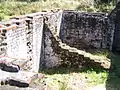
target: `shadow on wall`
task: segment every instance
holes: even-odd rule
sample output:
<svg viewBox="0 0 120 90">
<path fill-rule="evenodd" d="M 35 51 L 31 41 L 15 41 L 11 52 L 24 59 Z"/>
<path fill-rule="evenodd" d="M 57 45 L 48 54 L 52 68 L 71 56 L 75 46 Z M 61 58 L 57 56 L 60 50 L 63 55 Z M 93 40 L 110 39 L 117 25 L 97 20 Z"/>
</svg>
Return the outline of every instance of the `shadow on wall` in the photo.
<svg viewBox="0 0 120 90">
<path fill-rule="evenodd" d="M 62 73 L 77 72 L 87 72 L 87 70 L 92 70 L 98 72 L 98 73 L 103 71 L 107 69 L 102 68 L 104 67 L 99 63 L 95 62 L 89 58 L 79 54 L 75 52 L 69 52 L 69 50 L 68 49 L 64 49 L 59 46 L 59 43 L 55 38 L 51 32 L 46 24 L 45 23 L 44 31 L 48 33 L 46 33 L 47 38 L 49 35 L 50 37 L 46 39 L 48 39 L 52 42 L 51 43 L 50 45 L 46 44 L 45 45 L 45 51 L 47 48 L 51 48 L 52 50 L 52 52 L 45 52 L 45 60 L 41 61 L 42 63 L 43 61 L 43 69 L 42 71 L 46 70 L 45 71 L 46 73 L 50 71 L 52 75 L 53 74 L 57 74 L 56 73 L 58 74 L 58 72 L 62 74 Z M 54 61 L 58 61 L 59 63 L 59 65 L 55 65 L 55 67 L 53 66 L 54 68 L 51 67 L 51 69 L 46 69 L 47 66 L 48 68 L 48 65 L 52 65 L 51 66 L 56 63 L 56 64 L 58 63 Z M 47 57 L 51 57 L 52 58 L 47 58 Z M 45 33 L 44 34 L 45 36 Z M 57 59 L 59 60 L 56 60 Z M 64 71 L 61 71 L 62 70 Z"/>
<path fill-rule="evenodd" d="M 120 63 L 119 59 L 120 61 L 120 56 L 119 54 L 110 52 L 108 55 L 108 58 L 111 59 L 111 66 L 109 70 L 108 76 L 106 82 L 106 90 L 120 90 Z M 95 71 L 96 73 L 100 73 L 105 71 L 104 69 L 98 68 L 92 68 L 92 66 L 90 67 L 77 68 L 79 67 L 75 68 L 76 67 L 68 67 L 66 66 L 65 68 L 65 65 L 60 65 L 62 66 L 52 68 L 50 69 L 44 69 L 40 71 L 42 72 L 49 75 L 60 74 L 65 74 L 76 73 L 80 73 L 84 72 L 87 73 L 87 71 Z M 56 46 L 59 44 L 55 41 L 54 36 L 52 36 L 52 42 L 54 42 L 54 45 L 53 45 L 55 52 L 61 52 L 61 53 L 63 52 L 62 56 L 66 54 L 66 51 L 63 51 L 60 47 Z M 48 29 L 47 24 L 46 27 Z M 70 55 L 69 55 L 70 57 L 73 53 Z M 73 61 L 73 57 L 71 60 Z M 50 30 L 47 30 L 48 31 L 50 32 Z M 76 57 L 79 59 L 77 56 Z"/>
<path fill-rule="evenodd" d="M 111 58 L 111 66 L 109 70 L 108 76 L 106 82 L 106 90 L 120 90 L 120 63 L 119 59 L 120 61 L 120 56 L 119 54 L 110 52 L 109 56 L 108 57 L 110 60 Z M 97 73 L 103 72 L 105 70 L 98 68 L 91 68 L 92 66 L 91 64 L 91 67 L 87 67 L 81 68 L 83 69 L 76 67 L 78 68 L 68 67 L 63 66 L 57 67 L 55 67 L 51 69 L 43 69 L 42 72 L 45 72 L 43 73 L 51 75 L 56 74 L 69 74 L 73 72 L 78 73 L 82 72 L 86 72 L 86 74 L 88 70 L 91 71 L 95 71 Z M 51 38 L 52 42 L 54 41 L 54 43 L 53 47 L 56 49 L 53 49 L 57 51 L 54 51 L 58 54 L 59 54 L 61 50 L 61 53 L 62 51 L 61 56 L 65 55 L 67 51 L 63 51 L 63 50 L 59 48 L 61 47 L 57 47 L 58 43 L 53 39 L 55 38 Z M 75 62 L 73 60 L 73 58 L 69 57 L 69 56 L 73 55 L 73 53 L 71 53 L 71 55 L 69 54 L 68 53 L 69 60 L 73 61 L 74 64 Z M 74 56 L 76 57 L 80 60 L 81 58 L 79 59 L 78 56 Z M 83 60 L 80 61 L 82 63 Z M 66 58 L 65 57 L 67 56 L 64 57 L 62 58 Z M 48 28 L 47 26 L 46 28 Z"/>
<path fill-rule="evenodd" d="M 109 57 L 111 60 L 111 67 L 110 68 L 108 77 L 106 83 L 106 90 L 120 90 L 120 53 L 117 52 L 120 52 L 120 47 L 119 49 L 120 44 L 119 40 L 120 41 L 119 35 L 120 33 L 119 29 L 120 31 L 120 22 L 119 24 L 120 20 L 120 16 L 119 18 L 120 13 L 120 9 L 119 11 L 120 6 L 120 2 L 117 3 L 119 4 L 117 4 L 115 9 L 111 12 L 110 16 L 111 20 L 112 18 L 115 24 L 114 41 L 113 39 L 113 51 L 116 53 L 111 53 L 109 56 Z"/>
<path fill-rule="evenodd" d="M 111 52 L 111 55 L 110 53 L 109 57 L 111 60 L 111 65 L 108 75 L 106 82 L 106 90 L 120 90 L 120 60 L 119 62 L 120 58 L 120 55 L 119 54 L 115 54 Z M 68 67 L 60 66 L 61 67 L 56 67 L 49 69 L 44 69 L 40 72 L 42 72 L 49 75 L 60 74 L 65 74 L 76 73 L 80 73 L 84 72 L 87 73 L 87 71 L 94 71 L 98 74 L 104 72 L 105 70 L 97 68 L 92 69 L 94 68 L 89 68 L 85 67 L 81 69 L 81 68 Z"/>
<path fill-rule="evenodd" d="M 111 67 L 110 68 L 108 77 L 106 81 L 106 90 L 120 90 L 120 54 L 116 53 L 111 53 L 109 56 L 109 57 L 111 60 Z"/>
<path fill-rule="evenodd" d="M 70 69 L 68 66 L 68 68 L 61 66 L 60 67 L 56 67 L 49 69 L 43 69 L 42 72 L 46 74 L 52 75 L 57 74 L 67 74 L 74 73 L 78 73 L 82 72 L 80 73 L 85 72 L 87 73 L 87 71 L 96 71 L 96 73 L 104 72 L 106 70 L 101 69 L 97 69 L 87 68 L 81 68 L 83 69 L 79 68 L 74 68 L 70 67 Z"/>
</svg>

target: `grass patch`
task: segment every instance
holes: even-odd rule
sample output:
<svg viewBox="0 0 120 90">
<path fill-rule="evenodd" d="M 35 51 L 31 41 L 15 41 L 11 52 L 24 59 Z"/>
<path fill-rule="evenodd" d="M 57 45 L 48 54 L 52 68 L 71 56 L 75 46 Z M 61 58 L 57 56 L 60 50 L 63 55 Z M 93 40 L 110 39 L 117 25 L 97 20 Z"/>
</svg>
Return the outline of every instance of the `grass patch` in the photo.
<svg viewBox="0 0 120 90">
<path fill-rule="evenodd" d="M 83 70 L 76 68 L 68 68 L 62 67 L 49 69 L 45 69 L 41 71 L 41 72 L 45 74 L 45 78 L 44 78 L 41 80 L 37 80 L 36 83 L 40 83 L 38 84 L 45 83 L 46 85 L 46 87 L 48 87 L 53 90 L 69 90 L 73 89 L 75 90 L 79 90 L 79 88 L 85 88 L 81 90 L 90 90 L 87 88 L 92 87 L 98 86 L 102 84 L 104 87 L 105 85 L 106 90 L 119 90 L 120 88 L 120 55 L 115 53 L 109 52 L 108 58 L 111 59 L 111 67 L 109 71 L 99 70 L 98 68 L 94 69 L 86 68 L 88 69 L 81 69 Z"/>
<path fill-rule="evenodd" d="M 94 4 L 94 0 L 37 0 L 34 2 L 30 2 L 30 0 L 26 1 L 28 2 L 17 0 L 19 1 L 15 0 L 7 0 L 0 2 L 0 20 L 8 19 L 9 17 L 18 15 L 22 15 L 36 12 L 44 10 L 59 9 L 57 8 L 64 10 L 75 10 L 89 12 L 103 12 L 107 13 L 111 11 L 113 9 L 113 5 L 112 3 L 108 4 L 102 4 L 96 5 Z"/>
<path fill-rule="evenodd" d="M 94 71 L 90 72 L 92 71 L 88 71 L 88 73 L 83 73 L 87 78 L 88 76 L 88 82 L 87 82 L 89 86 L 95 86 L 101 84 L 105 84 L 108 76 L 108 72 L 103 72 L 97 73 Z"/>
<path fill-rule="evenodd" d="M 42 70 L 41 72 L 45 74 L 45 78 L 44 78 L 41 80 L 37 80 L 36 83 L 42 84 L 40 83 L 45 83 L 46 87 L 53 90 L 65 90 L 74 89 L 76 90 L 80 88 L 84 88 L 84 90 L 87 90 L 85 89 L 96 85 L 102 84 L 106 84 L 105 83 L 107 79 L 108 73 L 107 71 L 101 71 L 97 72 L 91 69 L 80 70 L 80 69 L 73 68 L 69 68 L 59 67 L 60 68 L 46 69 Z"/>
<path fill-rule="evenodd" d="M 46 87 L 47 85 L 52 88 L 51 84 L 50 84 L 51 82 L 53 86 L 57 87 L 56 90 L 65 90 L 71 87 L 72 88 L 76 87 L 76 89 L 74 90 L 77 90 L 77 87 L 79 88 L 83 87 L 82 86 L 86 88 L 92 87 L 103 84 L 105 86 L 106 90 L 119 90 L 120 86 L 120 56 L 119 54 L 115 54 L 111 52 L 109 52 L 108 57 L 110 60 L 111 58 L 111 67 L 109 71 L 99 70 L 96 68 L 96 70 L 92 69 L 86 69 L 82 70 L 77 68 L 78 69 L 74 68 L 66 68 L 62 67 L 58 68 L 48 69 L 43 70 L 42 73 L 43 73 L 47 76 L 43 79 L 42 80 L 46 83 Z M 38 83 L 42 81 L 40 80 L 39 80 Z M 77 86 L 77 82 L 79 85 Z M 82 84 L 82 85 L 80 84 L 81 82 Z M 86 90 L 85 88 L 84 90 Z M 51 85 L 48 85 L 49 84 Z M 61 89 L 62 88 L 64 89 Z"/>
</svg>

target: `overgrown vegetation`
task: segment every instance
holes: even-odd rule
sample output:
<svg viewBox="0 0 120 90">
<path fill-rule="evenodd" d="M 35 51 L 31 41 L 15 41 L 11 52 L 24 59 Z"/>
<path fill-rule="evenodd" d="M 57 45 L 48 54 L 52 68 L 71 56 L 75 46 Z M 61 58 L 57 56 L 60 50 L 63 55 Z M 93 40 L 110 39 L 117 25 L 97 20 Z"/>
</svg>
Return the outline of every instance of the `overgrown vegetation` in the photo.
<svg viewBox="0 0 120 90">
<path fill-rule="evenodd" d="M 0 20 L 8 19 L 8 18 L 12 16 L 21 15 L 25 14 L 32 13 L 44 10 L 58 9 L 62 9 L 67 10 L 65 9 L 74 10 L 84 11 L 91 12 L 103 12 L 108 13 L 113 7 L 113 3 L 111 2 L 107 3 L 103 3 L 95 4 L 94 0 L 0 0 Z"/>
</svg>

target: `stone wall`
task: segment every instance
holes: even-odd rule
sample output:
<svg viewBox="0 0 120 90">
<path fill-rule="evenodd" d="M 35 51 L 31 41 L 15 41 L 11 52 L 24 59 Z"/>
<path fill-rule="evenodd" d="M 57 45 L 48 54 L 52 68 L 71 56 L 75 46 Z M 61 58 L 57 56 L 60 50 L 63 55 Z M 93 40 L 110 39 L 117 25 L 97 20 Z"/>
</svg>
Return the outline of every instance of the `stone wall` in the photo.
<svg viewBox="0 0 120 90">
<path fill-rule="evenodd" d="M 35 14 L 33 14 L 19 17 L 15 17 L 11 19 L 7 22 L 2 22 L 2 25 L 0 29 L 3 31 L 5 30 L 6 32 L 4 34 L 5 39 L 0 38 L 3 40 L 0 42 L 4 42 L 4 46 L 6 46 L 4 54 L 4 57 L 2 54 L 1 57 L 2 57 L 1 60 L 3 59 L 7 62 L 15 64 L 20 66 L 21 70 L 25 70 L 37 72 L 39 71 L 40 61 L 40 57 L 42 57 L 41 49 L 42 45 L 43 25 L 43 17 L 41 17 L 41 14 L 37 13 Z M 1 47 L 3 47 L 2 45 Z"/>
<path fill-rule="evenodd" d="M 63 13 L 61 26 L 60 31 L 60 32 L 59 36 L 63 43 L 65 43 L 73 47 L 75 47 L 79 49 L 85 50 L 92 49 L 90 48 L 95 49 L 93 48 L 101 49 L 103 48 L 110 49 L 111 43 L 111 29 L 108 28 L 108 22 L 110 25 L 109 20 L 105 14 L 99 13 L 84 13 L 73 11 L 64 11 Z"/>
<path fill-rule="evenodd" d="M 21 84 L 24 88 L 26 84 L 28 88 L 29 84 L 30 84 L 32 77 L 33 79 L 39 76 L 37 72 L 41 69 L 44 68 L 51 68 L 61 66 L 67 67 L 82 68 L 95 68 L 109 69 L 111 64 L 110 60 L 106 57 L 102 56 L 97 56 L 87 51 L 88 50 L 90 49 L 94 51 L 96 49 L 106 49 L 111 50 L 114 44 L 114 41 L 113 36 L 115 38 L 116 34 L 114 34 L 114 32 L 119 31 L 119 23 L 116 24 L 115 22 L 118 17 L 119 13 L 119 10 L 113 12 L 107 16 L 105 14 L 99 13 L 89 13 L 73 11 L 67 11 L 57 10 L 59 11 L 44 12 L 40 12 L 28 15 L 18 16 L 20 17 L 15 17 L 9 20 L 10 21 L 1 22 L 0 29 L 0 72 L 1 72 L 3 76 L 0 76 L 0 82 L 4 83 L 3 82 L 3 78 L 8 81 L 10 85 L 19 86 L 21 87 Z M 27 77 L 29 77 L 27 79 L 23 79 Z M 12 80 L 12 83 L 9 81 Z M 15 76 L 18 75 L 18 77 Z M 120 39 L 115 39 L 118 40 Z M 25 71 L 30 71 L 28 72 Z M 15 83 L 18 82 L 17 84 Z"/>
<path fill-rule="evenodd" d="M 51 12 L 51 14 L 49 14 L 45 15 L 45 23 L 44 30 L 45 34 L 44 32 L 45 42 L 45 60 L 44 58 L 45 67 L 51 68 L 57 66 L 71 67 L 82 68 L 89 68 L 87 67 L 94 68 L 103 68 L 108 69 L 110 67 L 110 63 L 108 59 L 103 57 L 98 57 L 95 55 L 93 55 L 89 53 L 85 52 L 74 47 L 69 47 L 71 46 L 67 44 L 62 42 L 61 39 L 60 37 L 59 39 L 59 36 L 61 32 L 61 25 L 63 24 L 62 19 L 64 17 L 62 17 L 64 13 L 63 11 L 58 11 L 60 12 Z M 105 62 L 104 64 L 101 62 Z"/>
<path fill-rule="evenodd" d="M 57 34 L 59 30 L 58 27 L 60 27 L 61 22 L 60 21 L 62 15 L 62 11 L 59 12 L 53 12 L 45 14 L 44 18 L 45 16 L 44 29 L 44 56 L 45 56 L 43 60 L 44 64 L 43 63 L 43 67 L 50 67 L 59 66 L 57 65 L 61 62 L 58 62 L 61 60 L 54 50 L 53 46 L 54 42 L 53 43 L 51 39 L 54 38 L 53 35 L 54 34 L 49 31 L 54 30 L 55 31 L 54 35 L 56 35 Z"/>
<path fill-rule="evenodd" d="M 0 55 L 4 57 L 6 53 L 7 45 L 6 38 L 7 40 L 5 33 L 6 35 L 7 30 L 1 29 L 0 32 Z M 4 27 L 2 24 L 0 27 Z"/>
<path fill-rule="evenodd" d="M 82 68 L 95 68 L 109 69 L 111 64 L 110 60 L 106 57 L 102 56 L 97 56 L 87 51 L 89 50 L 89 49 L 93 51 L 96 49 L 106 49 L 111 50 L 120 51 L 120 24 L 119 26 L 120 18 L 119 16 L 120 12 L 120 2 L 119 2 L 116 7 L 108 16 L 102 13 L 90 13 L 74 11 L 62 11 L 62 10 L 46 12 L 40 12 L 22 16 L 11 18 L 9 21 L 1 22 L 0 27 L 0 74 L 1 72 L 0 77 L 0 82 L 3 82 L 2 83 L 7 80 L 8 84 L 15 86 L 21 86 L 25 87 L 25 85 L 29 86 L 30 82 L 33 77 L 33 79 L 39 76 L 38 71 L 43 68 L 51 68 L 61 66 L 67 67 Z M 12 80 L 12 84 L 11 82 L 10 80 Z M 25 71 L 30 71 L 28 72 Z"/>
<path fill-rule="evenodd" d="M 18 58 L 27 59 L 27 50 L 26 41 L 27 43 L 26 34 L 26 30 L 25 21 L 21 21 L 23 22 L 20 22 L 18 26 L 16 24 L 16 28 L 14 28 L 6 32 L 6 37 L 7 37 L 6 41 L 7 45 L 7 50 L 6 55 L 9 57 L 14 58 Z"/>
<path fill-rule="evenodd" d="M 61 11 L 41 12 L 32 14 L 19 17 L 11 18 L 13 19 L 9 20 L 10 24 L 7 23 L 9 22 L 3 22 L 2 26 L 5 26 L 5 28 L 1 26 L 1 30 L 6 34 L 2 34 L 1 36 L 1 43 L 6 42 L 0 46 L 5 46 L 5 48 L 3 48 L 4 53 L 4 57 L 9 58 L 12 62 L 13 63 L 21 66 L 23 70 L 26 70 L 38 72 L 39 68 L 46 67 L 44 68 L 49 68 L 61 65 L 67 62 L 68 64 L 65 65 L 70 65 L 77 66 L 81 65 L 81 60 L 86 61 L 86 66 L 88 63 L 87 58 L 89 57 L 89 61 L 91 60 L 98 59 L 98 57 L 93 59 L 94 58 L 90 59 L 90 58 L 91 54 L 87 54 L 89 53 L 82 51 L 78 51 L 81 50 L 85 50 L 92 49 L 90 50 L 97 49 L 111 49 L 113 40 L 113 35 L 114 27 L 111 22 L 111 19 L 106 16 L 105 14 L 99 13 L 89 13 L 73 11 L 63 11 L 59 10 Z M 6 28 L 10 28 L 5 33 Z M 2 39 L 3 35 L 5 39 Z M 86 56 L 86 55 L 90 55 L 90 56 Z M 65 47 L 70 47 L 68 48 Z"/>
</svg>

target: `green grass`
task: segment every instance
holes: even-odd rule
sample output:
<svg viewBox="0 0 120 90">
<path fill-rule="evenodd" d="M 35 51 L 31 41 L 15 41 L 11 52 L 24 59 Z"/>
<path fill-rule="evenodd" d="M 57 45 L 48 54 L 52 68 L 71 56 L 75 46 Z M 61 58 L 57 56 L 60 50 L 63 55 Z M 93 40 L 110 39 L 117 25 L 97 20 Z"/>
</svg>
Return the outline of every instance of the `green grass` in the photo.
<svg viewBox="0 0 120 90">
<path fill-rule="evenodd" d="M 41 80 L 37 80 L 36 83 L 40 83 L 38 84 L 45 82 L 47 87 L 50 88 L 56 88 L 53 90 L 68 90 L 66 89 L 70 90 L 67 88 L 72 88 L 75 86 L 72 84 L 75 84 L 76 90 L 77 90 L 77 88 L 78 86 L 78 88 L 83 86 L 83 87 L 87 88 L 92 87 L 99 85 L 101 85 L 101 83 L 104 87 L 105 85 L 106 90 L 119 90 L 120 88 L 120 56 L 119 54 L 115 54 L 111 52 L 109 52 L 108 57 L 110 60 L 111 58 L 111 67 L 109 71 L 99 70 L 98 68 L 94 69 L 86 68 L 87 69 L 82 69 L 82 70 L 78 68 L 66 68 L 62 67 L 49 69 L 43 69 L 41 72 L 45 74 L 45 78 L 44 78 Z M 84 85 L 80 86 L 81 81 L 83 84 Z M 79 85 L 77 86 L 77 82 Z"/>
<path fill-rule="evenodd" d="M 91 72 L 91 71 L 87 73 L 82 73 L 87 76 L 85 77 L 88 77 L 88 82 L 87 82 L 89 86 L 95 86 L 101 84 L 105 84 L 108 76 L 108 72 L 103 72 L 97 73 L 94 71 Z"/>
<path fill-rule="evenodd" d="M 74 85 L 76 89 L 75 90 L 77 90 L 77 88 L 81 88 L 79 87 L 86 88 L 84 89 L 91 87 L 101 84 L 104 84 L 104 86 L 108 76 L 108 72 L 106 71 L 95 71 L 91 69 L 85 69 L 83 70 L 74 68 L 70 68 L 58 67 L 60 68 L 46 69 L 42 70 L 41 72 L 45 74 L 45 78 L 44 78 L 41 80 L 36 80 L 36 83 L 42 84 L 40 83 L 45 83 L 47 88 L 54 90 L 69 90 L 70 88 L 74 88 Z"/>
<path fill-rule="evenodd" d="M 107 13 L 111 11 L 110 10 L 113 8 L 113 4 L 112 3 L 108 4 L 104 4 L 96 5 L 94 4 L 94 0 L 38 0 L 35 2 L 22 2 L 14 0 L 5 0 L 7 1 L 2 0 L 4 1 L 0 2 L 0 20 L 8 19 L 12 16 L 16 16 L 21 15 L 32 13 L 44 10 L 58 9 L 67 10 L 75 10 L 89 12 L 103 12 Z"/>
</svg>

